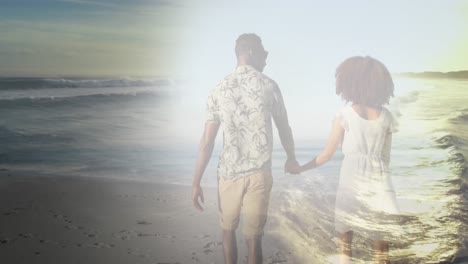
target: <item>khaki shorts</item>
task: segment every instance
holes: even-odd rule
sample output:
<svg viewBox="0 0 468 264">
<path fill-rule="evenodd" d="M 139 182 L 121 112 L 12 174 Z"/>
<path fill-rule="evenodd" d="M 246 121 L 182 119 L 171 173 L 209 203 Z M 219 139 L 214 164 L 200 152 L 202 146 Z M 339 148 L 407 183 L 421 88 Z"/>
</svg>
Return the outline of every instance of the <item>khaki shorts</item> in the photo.
<svg viewBox="0 0 468 264">
<path fill-rule="evenodd" d="M 260 171 L 245 177 L 240 178 L 235 181 L 226 181 L 220 176 L 218 180 L 218 190 L 220 217 L 220 221 L 221 227 L 225 230 L 236 230 L 239 224 L 241 210 L 243 217 L 243 233 L 244 237 L 263 236 L 263 229 L 266 222 L 271 189 L 273 181 L 271 171 Z"/>
</svg>

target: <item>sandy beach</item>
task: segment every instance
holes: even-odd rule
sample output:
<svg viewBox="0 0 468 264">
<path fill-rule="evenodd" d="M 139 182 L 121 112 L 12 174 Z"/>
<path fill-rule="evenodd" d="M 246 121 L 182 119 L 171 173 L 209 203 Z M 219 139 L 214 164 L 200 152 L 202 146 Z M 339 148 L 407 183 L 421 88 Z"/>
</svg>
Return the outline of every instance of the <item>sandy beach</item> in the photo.
<svg viewBox="0 0 468 264">
<path fill-rule="evenodd" d="M 3 171 L 0 183 L 0 258 L 3 263 L 156 263 L 223 263 L 220 227 L 218 223 L 217 200 L 215 189 L 205 188 L 205 211 L 201 214 L 192 207 L 190 197 L 191 188 L 187 186 L 166 185 L 144 182 L 87 178 L 81 177 L 47 176 L 28 177 L 19 175 L 12 175 L 7 171 Z M 280 241 L 274 231 L 277 224 L 273 217 L 269 221 L 265 231 L 264 248 L 265 263 L 294 263 L 293 258 L 294 252 L 289 251 Z M 239 233 L 239 263 L 245 262 L 245 247 Z"/>
<path fill-rule="evenodd" d="M 188 186 L 137 181 L 57 175 L 37 175 L 32 178 L 31 173 L 13 173 L 7 170 L 1 170 L 0 177 L 0 263 L 147 263 L 154 264 L 197 263 L 223 263 L 221 230 L 218 221 L 217 197 L 215 188 L 204 188 L 205 197 L 204 212 L 200 213 L 193 208 L 190 199 L 192 189 Z M 308 199 L 316 202 L 299 206 L 292 203 L 291 195 L 303 196 L 303 193 L 292 193 L 273 189 L 268 220 L 263 241 L 264 263 L 336 263 L 336 249 L 333 239 L 333 227 L 330 215 L 332 197 L 323 197 L 314 192 L 309 193 Z M 398 254 L 404 257 L 392 263 L 427 263 L 402 247 Z M 246 250 L 240 230 L 238 230 L 239 263 L 246 263 Z M 371 260 L 363 249 L 355 251 L 355 257 Z M 280 179 L 274 184 L 287 188 L 288 179 Z M 462 263 L 467 259 L 463 257 L 452 263 Z M 319 185 L 315 185 L 319 190 L 324 188 Z M 356 240 L 358 244 L 367 242 Z"/>
</svg>

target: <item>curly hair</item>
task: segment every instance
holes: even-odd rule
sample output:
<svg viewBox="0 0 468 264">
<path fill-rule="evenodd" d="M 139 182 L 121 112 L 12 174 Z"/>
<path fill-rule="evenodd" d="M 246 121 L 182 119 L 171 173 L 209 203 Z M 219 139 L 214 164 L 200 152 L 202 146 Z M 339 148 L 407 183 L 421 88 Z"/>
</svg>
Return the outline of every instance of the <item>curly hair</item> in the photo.
<svg viewBox="0 0 468 264">
<path fill-rule="evenodd" d="M 372 106 L 379 107 L 389 102 L 389 98 L 393 96 L 394 86 L 392 78 L 388 70 L 383 63 L 369 56 L 364 57 L 360 56 L 356 56 L 344 60 L 338 67 L 335 74 L 336 82 L 336 94 L 341 96 L 345 101 Z"/>
</svg>

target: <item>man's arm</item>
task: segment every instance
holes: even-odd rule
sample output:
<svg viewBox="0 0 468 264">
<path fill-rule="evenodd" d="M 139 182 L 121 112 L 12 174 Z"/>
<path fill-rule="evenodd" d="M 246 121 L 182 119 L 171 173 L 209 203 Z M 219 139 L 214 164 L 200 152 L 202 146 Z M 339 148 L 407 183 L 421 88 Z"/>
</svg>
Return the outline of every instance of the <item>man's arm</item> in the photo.
<svg viewBox="0 0 468 264">
<path fill-rule="evenodd" d="M 294 161 L 296 160 L 295 151 L 295 146 L 292 131 L 289 125 L 286 116 L 286 121 L 279 121 L 275 120 L 275 123 L 278 129 L 280 140 L 283 147 L 287 155 L 287 160 L 290 161 Z"/>
<path fill-rule="evenodd" d="M 273 92 L 273 103 L 272 116 L 278 131 L 281 143 L 287 155 L 287 160 L 285 164 L 285 171 L 290 172 L 297 169 L 298 165 L 295 154 L 295 146 L 291 128 L 290 129 L 287 113 L 281 93 L 278 87 L 276 86 Z"/>
<path fill-rule="evenodd" d="M 195 208 L 200 211 L 203 211 L 198 199 L 200 198 L 203 203 L 204 201 L 203 191 L 200 185 L 201 180 L 204 172 L 211 157 L 215 142 L 215 141 L 220 125 L 219 123 L 207 122 L 205 126 L 204 132 L 200 141 L 197 158 L 194 176 L 192 186 L 192 202 Z"/>
</svg>

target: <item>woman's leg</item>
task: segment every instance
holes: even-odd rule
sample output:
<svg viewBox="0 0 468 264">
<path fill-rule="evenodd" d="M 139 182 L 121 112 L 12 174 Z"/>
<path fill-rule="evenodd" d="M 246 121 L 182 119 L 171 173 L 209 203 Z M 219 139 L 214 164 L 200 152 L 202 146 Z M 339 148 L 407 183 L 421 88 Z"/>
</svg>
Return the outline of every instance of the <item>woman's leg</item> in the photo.
<svg viewBox="0 0 468 264">
<path fill-rule="evenodd" d="M 386 264 L 390 263 L 388 259 L 389 245 L 387 241 L 381 240 L 377 240 L 379 241 L 373 241 L 373 245 L 374 259 L 375 263 L 382 264 Z"/>
<path fill-rule="evenodd" d="M 339 240 L 338 242 L 339 262 L 341 264 L 346 264 L 351 263 L 351 259 L 352 255 L 351 247 L 353 236 L 353 231 L 349 231 L 345 233 L 339 233 L 338 236 Z"/>
</svg>

